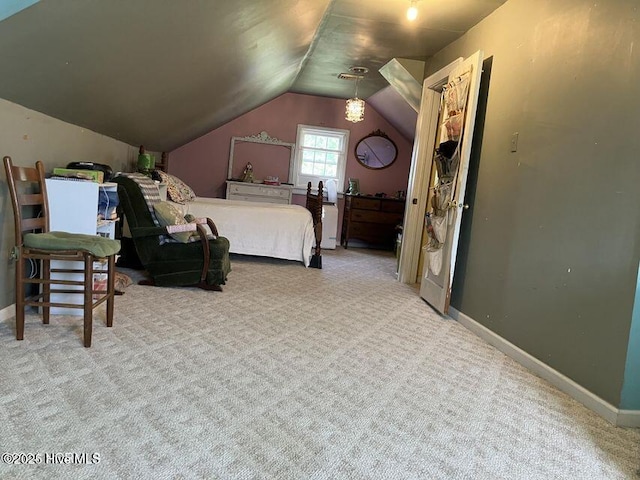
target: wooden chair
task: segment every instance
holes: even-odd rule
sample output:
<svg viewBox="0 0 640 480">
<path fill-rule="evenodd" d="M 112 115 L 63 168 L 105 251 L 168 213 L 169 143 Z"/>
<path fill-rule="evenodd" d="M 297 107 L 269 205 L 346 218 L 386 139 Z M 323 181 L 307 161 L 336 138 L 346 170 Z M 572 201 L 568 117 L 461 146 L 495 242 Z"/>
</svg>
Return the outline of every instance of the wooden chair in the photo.
<svg viewBox="0 0 640 480">
<path fill-rule="evenodd" d="M 15 273 L 16 277 L 16 340 L 22 340 L 24 336 L 25 309 L 28 305 L 42 308 L 43 324 L 49 324 L 50 307 L 83 308 L 84 324 L 84 347 L 91 347 L 93 316 L 93 309 L 106 301 L 106 323 L 109 328 L 113 325 L 114 302 L 115 256 L 121 247 L 118 241 L 98 236 L 49 231 L 49 213 L 43 162 L 38 161 L 35 168 L 14 166 L 9 156 L 3 158 L 13 208 L 15 224 L 15 246 L 13 251 L 16 262 Z M 82 304 L 51 302 L 51 294 L 79 294 L 82 299 Z M 94 274 L 107 274 L 107 290 L 93 290 Z M 40 275 L 33 278 L 27 274 L 25 267 L 26 260 L 40 266 Z M 52 268 L 51 261 L 82 262 L 82 268 L 66 263 L 60 264 L 69 268 Z M 27 287 L 33 284 L 38 285 L 38 292 L 30 296 Z M 94 267 L 96 260 L 107 264 L 106 269 Z M 81 274 L 82 280 L 59 279 Z M 60 284 L 63 288 L 51 288 Z"/>
<path fill-rule="evenodd" d="M 310 267 L 321 269 L 322 265 L 321 249 L 322 233 L 323 198 L 323 182 L 319 181 L 317 194 L 311 194 L 312 184 L 308 182 L 306 201 L 306 208 L 311 212 L 313 221 L 315 237 L 315 244 L 314 251 L 310 263 Z"/>
</svg>

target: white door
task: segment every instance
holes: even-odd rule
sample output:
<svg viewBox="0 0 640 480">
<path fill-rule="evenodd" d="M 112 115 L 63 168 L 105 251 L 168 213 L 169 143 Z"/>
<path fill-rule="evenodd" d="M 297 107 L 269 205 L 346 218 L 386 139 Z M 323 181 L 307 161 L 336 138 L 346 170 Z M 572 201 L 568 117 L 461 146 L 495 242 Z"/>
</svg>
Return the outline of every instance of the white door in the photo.
<svg viewBox="0 0 640 480">
<path fill-rule="evenodd" d="M 480 82 L 483 53 L 479 51 L 465 60 L 459 59 L 424 80 L 421 108 L 418 120 L 408 190 L 409 199 L 405 213 L 404 234 L 398 278 L 405 283 L 421 282 L 420 295 L 441 313 L 447 313 L 455 264 L 471 146 Z M 438 162 L 434 160 L 437 149 L 447 153 Z M 425 251 L 423 266 L 419 273 L 418 266 Z M 455 95 L 458 108 L 451 107 L 451 102 Z M 426 229 L 431 233 L 423 240 L 423 233 Z M 449 159 L 452 150 L 444 147 L 454 147 L 454 155 Z"/>
</svg>

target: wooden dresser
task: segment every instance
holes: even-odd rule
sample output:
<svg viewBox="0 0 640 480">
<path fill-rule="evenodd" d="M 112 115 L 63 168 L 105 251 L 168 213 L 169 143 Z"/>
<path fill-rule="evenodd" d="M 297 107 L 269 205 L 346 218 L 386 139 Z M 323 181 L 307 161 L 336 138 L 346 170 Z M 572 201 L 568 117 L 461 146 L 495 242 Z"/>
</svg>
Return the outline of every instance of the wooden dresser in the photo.
<svg viewBox="0 0 640 480">
<path fill-rule="evenodd" d="M 405 200 L 390 198 L 381 198 L 370 196 L 359 196 L 345 195 L 345 206 L 342 229 L 341 244 L 347 249 L 349 240 L 358 239 L 378 248 L 393 249 L 395 244 L 396 232 L 396 226 L 402 225 L 405 206 Z"/>
<path fill-rule="evenodd" d="M 233 181 L 227 180 L 226 198 L 230 200 L 239 200 L 266 203 L 291 204 L 293 185 L 271 185 Z"/>
</svg>

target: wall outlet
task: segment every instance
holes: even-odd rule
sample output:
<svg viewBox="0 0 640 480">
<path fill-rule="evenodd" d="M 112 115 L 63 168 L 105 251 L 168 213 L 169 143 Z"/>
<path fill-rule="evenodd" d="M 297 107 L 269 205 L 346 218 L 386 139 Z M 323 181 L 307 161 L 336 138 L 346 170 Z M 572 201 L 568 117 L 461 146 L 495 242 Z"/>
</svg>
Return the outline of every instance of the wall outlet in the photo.
<svg viewBox="0 0 640 480">
<path fill-rule="evenodd" d="M 19 251 L 17 246 L 13 246 L 9 253 L 9 260 L 14 261 L 18 259 Z"/>
</svg>

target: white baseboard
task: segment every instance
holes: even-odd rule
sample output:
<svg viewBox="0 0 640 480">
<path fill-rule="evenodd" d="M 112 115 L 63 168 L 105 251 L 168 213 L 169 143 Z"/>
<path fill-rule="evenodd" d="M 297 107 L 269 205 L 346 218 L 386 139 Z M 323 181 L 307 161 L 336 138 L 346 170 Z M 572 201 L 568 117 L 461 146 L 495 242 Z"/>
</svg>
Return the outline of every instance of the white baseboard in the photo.
<svg viewBox="0 0 640 480">
<path fill-rule="evenodd" d="M 625 427 L 640 428 L 640 410 L 618 410 L 618 414 L 616 426 L 620 426 Z"/>
<path fill-rule="evenodd" d="M 12 304 L 0 310 L 0 321 L 4 321 L 14 317 L 15 315 L 15 304 Z"/>
<path fill-rule="evenodd" d="M 449 316 L 514 360 L 535 374 L 546 380 L 553 385 L 605 419 L 616 426 L 640 428 L 640 410 L 620 410 L 564 375 L 518 347 L 468 316 L 452 307 L 449 308 Z"/>
</svg>

